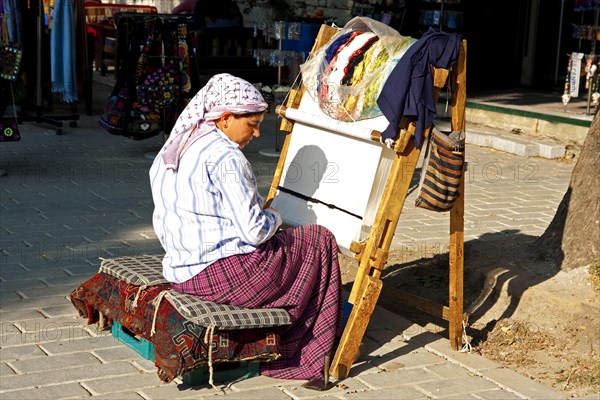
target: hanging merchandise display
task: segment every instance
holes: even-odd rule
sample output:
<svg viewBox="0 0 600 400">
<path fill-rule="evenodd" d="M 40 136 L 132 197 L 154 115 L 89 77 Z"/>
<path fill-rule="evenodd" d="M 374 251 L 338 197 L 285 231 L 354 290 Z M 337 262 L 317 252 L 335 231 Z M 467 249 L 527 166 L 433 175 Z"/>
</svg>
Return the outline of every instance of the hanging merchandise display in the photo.
<svg viewBox="0 0 600 400">
<path fill-rule="evenodd" d="M 435 27 L 443 31 L 452 32 L 459 32 L 463 30 L 464 10 L 464 0 L 421 0 L 417 2 L 419 6 L 419 14 L 418 23 L 421 34 L 426 32 L 431 27 Z"/>
<path fill-rule="evenodd" d="M 13 115 L 13 119 L 6 119 L 0 115 L 0 142 L 15 142 L 20 140 L 20 135 L 16 110 L 14 89 L 12 84 L 18 79 L 21 61 L 21 46 L 17 43 L 11 43 L 9 40 L 7 18 L 2 9 L 1 18 L 2 18 L 1 31 L 2 42 L 0 44 L 0 77 L 7 82 L 0 82 L 3 88 L 9 88 L 12 102 L 11 106 Z"/>
<path fill-rule="evenodd" d="M 579 90 L 580 82 L 582 79 L 581 73 L 585 71 L 585 81 L 584 86 L 587 92 L 588 102 L 588 106 L 595 106 L 594 114 L 600 104 L 600 73 L 598 72 L 600 68 L 598 56 L 594 54 L 572 53 L 568 59 L 567 70 L 565 76 L 564 92 L 561 98 L 566 111 L 567 106 L 572 98 L 576 98 L 580 95 Z M 585 56 L 585 67 L 582 68 L 582 61 Z"/>
<path fill-rule="evenodd" d="M 564 92 L 562 96 L 562 102 L 566 109 L 566 107 L 569 102 L 571 98 L 570 93 L 570 79 L 572 64 L 572 59 L 570 56 L 568 60 L 567 72 L 565 76 L 565 79 Z"/>
<path fill-rule="evenodd" d="M 57 135 L 62 135 L 62 120 L 70 120 L 69 127 L 76 127 L 79 116 L 77 112 L 77 88 L 83 89 L 91 86 L 91 75 L 87 74 L 87 48 L 85 40 L 73 42 L 76 32 L 84 31 L 83 7 L 78 7 L 79 2 L 38 0 L 27 1 L 11 0 L 2 0 L 0 4 L 1 27 L 0 46 L 0 110 L 6 110 L 12 99 L 13 110 L 18 112 L 18 123 L 49 124 L 55 126 Z M 2 141 L 18 141 L 18 126 L 15 122 L 2 120 Z M 66 107 L 56 104 L 57 93 L 63 93 Z M 68 111 L 64 115 L 60 111 Z M 48 114 L 48 109 L 54 112 Z"/>
<path fill-rule="evenodd" d="M 600 106 L 600 95 L 599 86 L 600 75 L 598 72 L 599 68 L 598 61 L 598 57 L 590 57 L 592 60 L 588 68 L 586 69 L 588 77 L 589 82 L 590 104 L 592 106 L 594 106 L 594 113 L 598 111 L 598 107 Z"/>
<path fill-rule="evenodd" d="M 0 121 L 0 142 L 14 142 L 19 141 L 21 137 L 20 134 L 18 124 L 18 120 L 16 112 L 15 99 L 13 90 L 12 83 L 9 83 L 11 93 L 12 103 L 13 120 L 1 118 Z"/>
<path fill-rule="evenodd" d="M 169 107 L 174 104 L 179 95 L 179 90 L 180 64 L 175 57 L 168 56 L 164 52 L 164 46 L 171 47 L 176 45 L 168 42 L 169 32 L 166 32 L 161 35 L 155 24 L 155 27 L 148 37 L 138 60 L 136 71 L 136 92 L 139 102 L 154 108 L 159 107 Z M 150 49 L 159 45 L 161 54 L 150 55 Z"/>
<path fill-rule="evenodd" d="M 61 94 L 65 103 L 75 103 L 79 100 L 77 78 L 76 63 L 75 28 L 75 20 L 72 7 L 71 2 L 67 0 L 57 0 L 53 9 L 53 27 L 50 31 L 50 52 L 52 61 L 51 65 L 51 78 L 52 92 Z"/>
<path fill-rule="evenodd" d="M 117 75 L 117 81 L 106 103 L 104 111 L 99 120 L 99 124 L 111 134 L 120 135 L 135 139 L 146 139 L 159 134 L 161 128 L 160 123 L 160 117 L 148 106 L 140 103 L 136 97 L 137 82 L 145 71 L 147 56 L 155 34 L 155 19 L 142 22 L 149 22 L 141 27 L 146 34 L 146 39 L 143 43 L 142 49 L 137 57 L 137 64 L 134 73 L 124 65 L 118 66 Z M 128 59 L 134 59 L 134 54 L 129 54 Z M 123 19 L 120 28 L 124 28 Z M 135 47 L 131 46 L 132 52 Z M 124 60 L 123 64 L 128 64 Z"/>
<path fill-rule="evenodd" d="M 595 60 L 596 56 L 593 54 L 589 54 L 586 58 L 586 64 L 585 69 L 586 75 L 585 86 L 586 90 L 591 88 L 591 82 L 595 74 L 597 67 L 595 64 Z"/>
<path fill-rule="evenodd" d="M 20 67 L 22 55 L 22 51 L 19 45 L 6 43 L 4 44 L 0 44 L 0 77 L 4 79 L 12 81 L 16 81 L 17 79 Z"/>
<path fill-rule="evenodd" d="M 284 40 L 291 40 L 295 41 L 300 40 L 301 23 L 286 23 L 282 21 L 277 21 L 271 24 L 261 23 L 255 25 L 255 34 L 260 29 L 268 41 L 275 40 L 279 43 L 277 49 L 254 49 L 253 55 L 257 62 L 257 66 L 266 65 L 274 67 L 281 67 L 290 65 L 295 61 L 305 58 L 306 55 L 300 52 L 292 50 L 283 50 L 282 45 Z M 279 80 L 277 84 L 282 84 Z"/>
<path fill-rule="evenodd" d="M 177 35 L 178 47 L 177 54 L 180 64 L 180 90 L 185 93 L 190 93 L 192 88 L 191 77 L 191 71 L 189 49 L 187 40 L 188 36 L 188 28 L 186 23 L 178 23 Z"/>
<path fill-rule="evenodd" d="M 187 23 L 182 17 L 153 14 L 125 14 L 119 17 L 118 33 L 119 37 L 119 64 L 116 71 L 117 81 L 98 123 L 110 133 L 127 137 L 136 140 L 146 139 L 170 130 L 170 120 L 186 105 L 181 103 L 191 95 L 192 88 Z"/>
<path fill-rule="evenodd" d="M 579 89 L 581 85 L 581 80 L 584 80 L 584 88 L 586 89 L 587 107 L 586 113 L 589 115 L 596 112 L 589 111 L 592 105 L 597 109 L 600 98 L 600 94 L 597 89 L 598 69 L 598 62 L 596 54 L 596 43 L 600 38 L 600 30 L 598 26 L 600 15 L 600 1 L 596 0 L 575 0 L 573 3 L 573 10 L 576 14 L 578 19 L 577 23 L 573 25 L 572 38 L 577 40 L 577 52 L 573 52 L 570 57 L 565 92 L 562 99 L 566 112 L 566 107 L 570 100 L 579 96 Z M 584 78 L 580 75 L 585 73 Z M 581 60 L 585 57 L 585 61 Z"/>
<path fill-rule="evenodd" d="M 20 140 L 20 135 L 18 125 L 16 119 L 15 121 L 0 119 L 0 142 L 14 142 Z"/>
<path fill-rule="evenodd" d="M 125 86 L 125 82 L 118 79 L 112 92 L 106 102 L 102 113 L 99 118 L 99 125 L 112 135 L 123 135 L 127 126 L 127 120 L 131 106 L 131 97 L 129 93 L 129 89 Z"/>
<path fill-rule="evenodd" d="M 8 31 L 7 17 L 5 14 L 1 14 L 2 20 L 2 24 L 1 28 L 2 32 L 2 41 L 0 44 L 0 78 L 1 78 L 15 82 L 17 79 L 21 63 L 22 55 L 22 49 L 20 44 L 10 41 Z"/>
<path fill-rule="evenodd" d="M 569 85 L 569 95 L 571 98 L 575 98 L 579 96 L 579 87 L 582 61 L 584 54 L 575 52 L 571 54 L 570 64 Z"/>
<path fill-rule="evenodd" d="M 159 108 L 172 105 L 175 94 L 175 71 L 172 63 L 162 65 L 165 56 L 162 39 L 159 33 L 162 28 L 161 21 L 155 18 L 144 20 L 146 24 L 145 31 L 149 33 L 140 53 L 135 70 L 135 99 L 133 99 L 128 117 L 127 128 L 123 135 L 136 140 L 146 139 L 158 135 L 161 129 Z M 160 54 L 150 55 L 150 49 L 160 45 Z"/>
<path fill-rule="evenodd" d="M 597 0 L 574 0 L 573 3 L 573 10 L 576 11 L 584 11 L 595 10 L 600 8 L 600 2 Z"/>
</svg>

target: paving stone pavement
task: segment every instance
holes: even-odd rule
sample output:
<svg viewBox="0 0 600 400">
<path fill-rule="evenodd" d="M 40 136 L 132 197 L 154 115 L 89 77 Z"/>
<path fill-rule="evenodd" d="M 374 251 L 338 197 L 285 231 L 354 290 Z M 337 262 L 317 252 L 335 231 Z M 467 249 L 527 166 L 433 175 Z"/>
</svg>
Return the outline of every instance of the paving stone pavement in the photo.
<svg viewBox="0 0 600 400">
<path fill-rule="evenodd" d="M 153 364 L 93 325 L 88 327 L 68 300 L 69 293 L 99 269 L 99 258 L 162 252 L 151 225 L 152 203 L 147 173 L 153 156 L 162 145 L 162 136 L 140 141 L 110 135 L 98 127 L 96 117 L 82 115 L 76 128 L 64 126 L 64 135 L 55 135 L 55 128 L 42 124 L 28 123 L 21 125 L 22 139 L 19 143 L 3 143 L 0 147 L 0 168 L 7 172 L 0 180 L 0 399 L 166 399 L 205 398 L 224 395 L 230 399 L 429 399 L 564 399 L 563 395 L 475 354 L 450 350 L 449 340 L 378 307 L 364 336 L 365 356 L 354 365 L 349 378 L 330 390 L 321 392 L 303 388 L 300 381 L 283 381 L 260 376 L 220 386 L 221 392 L 207 386 L 189 388 L 178 382 L 163 384 L 158 378 Z M 512 235 L 515 239 L 539 236 L 551 220 L 568 185 L 574 162 L 518 156 L 475 145 L 467 145 L 468 168 L 466 177 L 465 240 L 467 248 Z M 420 248 L 425 254 L 448 245 L 448 216 L 417 210 L 413 206 L 415 190 L 409 195 L 392 247 L 396 250 Z M 258 175 L 260 190 L 266 193 L 277 159 L 262 155 L 260 150 L 275 149 L 275 117 L 270 114 L 263 125 L 263 135 L 249 146 L 247 153 Z"/>
</svg>

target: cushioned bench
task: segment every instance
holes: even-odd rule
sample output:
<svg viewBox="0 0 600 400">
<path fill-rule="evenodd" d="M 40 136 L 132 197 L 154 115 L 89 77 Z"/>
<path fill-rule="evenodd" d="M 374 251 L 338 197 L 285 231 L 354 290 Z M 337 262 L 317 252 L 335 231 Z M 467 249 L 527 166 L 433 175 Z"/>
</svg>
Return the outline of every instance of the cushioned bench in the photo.
<svg viewBox="0 0 600 400">
<path fill-rule="evenodd" d="M 162 254 L 120 257 L 102 260 L 99 272 L 74 290 L 70 297 L 80 315 L 88 318 L 88 324 L 96 323 L 106 318 L 108 323 L 117 322 L 129 331 L 153 344 L 155 363 L 160 380 L 167 382 L 203 366 L 224 362 L 257 361 L 265 362 L 280 358 L 279 340 L 281 329 L 292 322 L 284 309 L 251 309 L 214 303 L 171 290 L 170 284 L 162 277 Z"/>
</svg>

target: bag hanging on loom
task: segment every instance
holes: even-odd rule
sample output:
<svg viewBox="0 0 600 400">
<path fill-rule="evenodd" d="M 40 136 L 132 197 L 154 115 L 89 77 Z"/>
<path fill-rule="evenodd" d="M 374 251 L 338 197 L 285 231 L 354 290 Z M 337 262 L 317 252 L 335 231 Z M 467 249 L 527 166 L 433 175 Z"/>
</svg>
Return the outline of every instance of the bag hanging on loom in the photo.
<svg viewBox="0 0 600 400">
<path fill-rule="evenodd" d="M 441 212 L 450 210 L 459 195 L 459 188 L 464 168 L 465 132 L 452 132 L 447 134 L 434 127 L 431 131 L 424 160 L 415 206 L 429 210 Z"/>
</svg>

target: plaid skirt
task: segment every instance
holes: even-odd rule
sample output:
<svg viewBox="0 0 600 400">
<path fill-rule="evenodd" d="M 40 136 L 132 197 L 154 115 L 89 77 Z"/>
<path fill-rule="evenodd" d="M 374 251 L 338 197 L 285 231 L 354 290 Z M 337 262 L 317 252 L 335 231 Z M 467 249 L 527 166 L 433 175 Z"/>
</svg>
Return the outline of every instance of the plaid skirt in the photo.
<svg viewBox="0 0 600 400">
<path fill-rule="evenodd" d="M 334 344 L 341 334 L 341 317 L 342 305 L 341 278 L 338 260 L 338 248 L 333 233 L 318 224 L 285 229 L 279 232 L 253 252 L 249 254 L 231 256 L 217 261 L 188 281 L 172 285 L 174 290 L 196 295 L 204 299 L 219 303 L 254 308 L 284 308 L 290 314 L 292 322 L 281 334 L 281 359 L 261 364 L 261 374 L 282 379 L 314 379 L 323 377 L 324 357 L 333 351 Z"/>
</svg>

